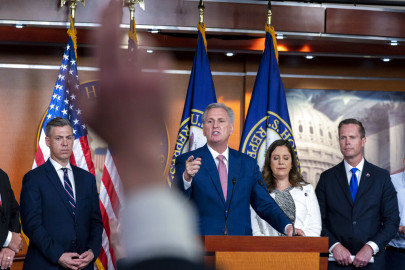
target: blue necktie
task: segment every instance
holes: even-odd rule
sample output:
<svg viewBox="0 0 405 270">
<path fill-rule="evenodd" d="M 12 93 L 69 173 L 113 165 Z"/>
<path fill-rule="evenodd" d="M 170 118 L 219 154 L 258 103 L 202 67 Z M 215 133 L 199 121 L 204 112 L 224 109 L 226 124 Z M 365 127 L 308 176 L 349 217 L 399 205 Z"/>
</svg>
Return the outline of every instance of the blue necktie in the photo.
<svg viewBox="0 0 405 270">
<path fill-rule="evenodd" d="M 64 173 L 64 186 L 67 196 L 69 202 L 72 208 L 73 215 L 75 215 L 75 202 L 73 190 L 72 185 L 69 179 L 68 175 L 67 168 L 62 168 L 62 169 Z"/>
<path fill-rule="evenodd" d="M 350 190 L 352 197 L 353 203 L 355 200 L 358 188 L 358 180 L 356 174 L 357 168 L 353 168 L 351 169 L 352 175 L 350 182 Z"/>
</svg>

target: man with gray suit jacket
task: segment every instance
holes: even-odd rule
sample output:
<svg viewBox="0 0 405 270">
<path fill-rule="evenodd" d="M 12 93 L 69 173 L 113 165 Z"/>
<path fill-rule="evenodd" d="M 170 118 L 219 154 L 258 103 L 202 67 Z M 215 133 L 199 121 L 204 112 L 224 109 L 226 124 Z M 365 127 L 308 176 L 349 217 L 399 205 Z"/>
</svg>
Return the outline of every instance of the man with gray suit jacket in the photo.
<svg viewBox="0 0 405 270">
<path fill-rule="evenodd" d="M 399 221 L 398 207 L 395 190 L 391 182 L 389 172 L 366 161 L 363 156 L 362 149 L 366 143 L 365 130 L 361 122 L 355 119 L 347 119 L 340 122 L 338 129 L 340 149 L 344 159 L 341 163 L 322 173 L 316 191 L 321 212 L 322 228 L 321 236 L 329 237 L 329 250 L 335 261 L 329 262 L 328 269 L 352 269 L 356 268 L 377 269 L 384 269 L 384 247 L 393 237 L 398 229 Z M 369 263 L 372 256 L 375 263 Z"/>
</svg>

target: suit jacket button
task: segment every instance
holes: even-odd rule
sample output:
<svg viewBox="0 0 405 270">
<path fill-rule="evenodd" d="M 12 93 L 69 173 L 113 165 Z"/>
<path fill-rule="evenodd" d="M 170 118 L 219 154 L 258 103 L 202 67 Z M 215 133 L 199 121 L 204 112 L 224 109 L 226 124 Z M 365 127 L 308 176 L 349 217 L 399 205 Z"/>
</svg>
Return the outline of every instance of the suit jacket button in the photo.
<svg viewBox="0 0 405 270">
<path fill-rule="evenodd" d="M 355 221 L 353 221 L 353 225 L 356 225 L 357 222 Z"/>
</svg>

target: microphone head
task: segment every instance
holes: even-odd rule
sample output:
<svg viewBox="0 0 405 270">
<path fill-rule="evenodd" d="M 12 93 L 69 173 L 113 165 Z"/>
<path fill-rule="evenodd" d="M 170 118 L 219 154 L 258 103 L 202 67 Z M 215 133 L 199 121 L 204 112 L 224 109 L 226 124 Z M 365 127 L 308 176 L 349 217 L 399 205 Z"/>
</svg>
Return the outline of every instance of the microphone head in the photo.
<svg viewBox="0 0 405 270">
<path fill-rule="evenodd" d="M 236 184 L 236 178 L 233 178 L 232 181 L 233 184 Z"/>
</svg>

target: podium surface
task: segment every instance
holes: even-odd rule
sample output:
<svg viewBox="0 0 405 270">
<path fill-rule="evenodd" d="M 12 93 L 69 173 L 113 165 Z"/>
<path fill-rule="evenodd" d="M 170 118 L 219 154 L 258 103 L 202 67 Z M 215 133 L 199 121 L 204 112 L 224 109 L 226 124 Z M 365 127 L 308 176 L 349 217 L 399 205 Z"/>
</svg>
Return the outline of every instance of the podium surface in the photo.
<svg viewBox="0 0 405 270">
<path fill-rule="evenodd" d="M 262 237 L 256 236 L 202 236 L 206 254 L 205 259 L 206 264 L 224 270 L 237 270 L 242 269 L 246 270 L 253 269 L 257 270 L 264 269 L 268 270 L 271 269 L 327 269 L 328 257 L 320 257 L 321 253 L 328 253 L 328 237 L 270 237 L 266 236 Z"/>
</svg>

